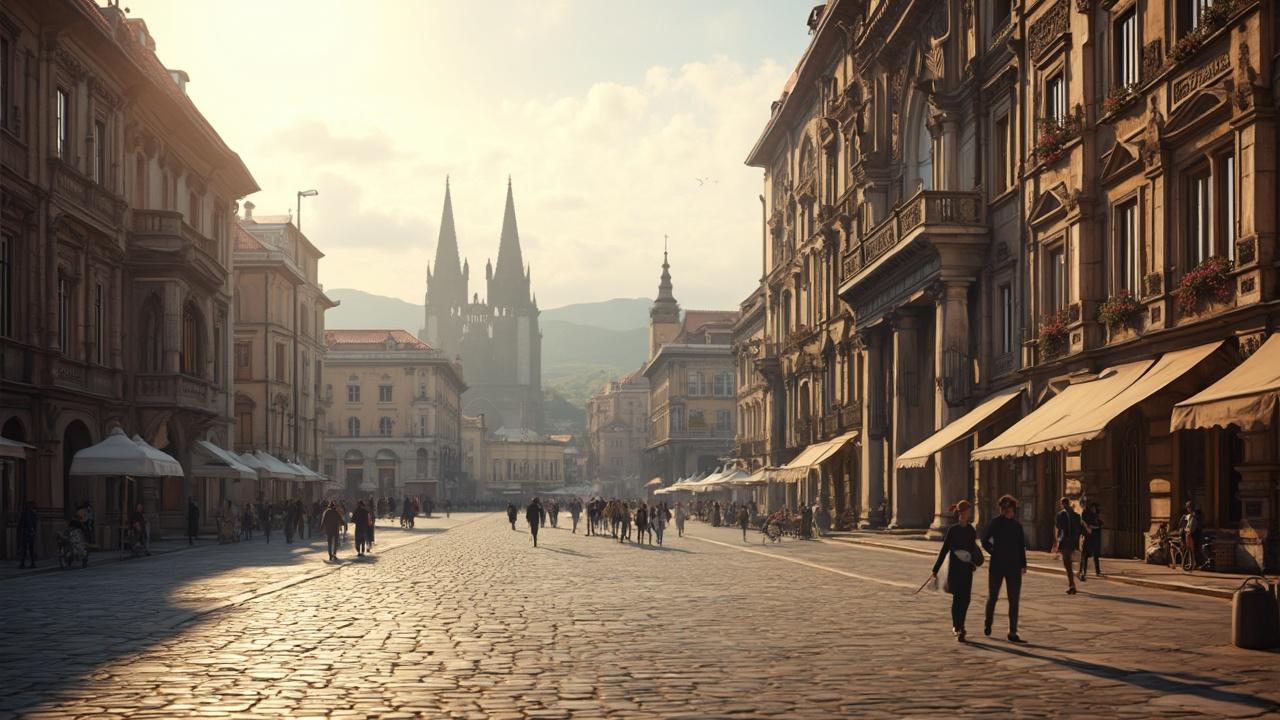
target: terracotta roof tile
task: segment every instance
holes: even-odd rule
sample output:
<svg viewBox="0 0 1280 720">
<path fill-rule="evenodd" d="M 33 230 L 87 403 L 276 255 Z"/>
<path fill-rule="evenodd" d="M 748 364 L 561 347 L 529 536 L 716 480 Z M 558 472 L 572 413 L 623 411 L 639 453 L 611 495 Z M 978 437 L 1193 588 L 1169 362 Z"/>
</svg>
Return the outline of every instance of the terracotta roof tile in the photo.
<svg viewBox="0 0 1280 720">
<path fill-rule="evenodd" d="M 390 339 L 400 344 L 416 350 L 434 350 L 431 346 L 404 330 L 398 329 L 360 329 L 356 330 L 326 330 L 325 335 L 325 341 L 327 346 L 376 346 L 380 348 Z"/>
<path fill-rule="evenodd" d="M 237 230 L 235 242 L 235 250 L 265 250 L 266 248 L 259 240 L 237 223 L 236 226 Z"/>
</svg>

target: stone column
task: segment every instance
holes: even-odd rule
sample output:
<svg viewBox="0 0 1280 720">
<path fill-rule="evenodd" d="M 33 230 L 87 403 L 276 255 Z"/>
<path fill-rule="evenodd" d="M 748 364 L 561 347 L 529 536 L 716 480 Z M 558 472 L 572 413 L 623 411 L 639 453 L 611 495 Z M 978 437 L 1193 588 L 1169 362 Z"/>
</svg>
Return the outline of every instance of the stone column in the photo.
<svg viewBox="0 0 1280 720">
<path fill-rule="evenodd" d="M 880 333 L 871 332 L 865 335 L 862 368 L 863 377 L 862 428 L 863 436 L 860 448 L 861 456 L 858 471 L 859 512 L 858 525 L 861 529 L 883 527 L 886 520 L 880 509 L 884 499 L 884 443 L 883 410 L 885 377 L 882 356 L 883 339 Z"/>
<path fill-rule="evenodd" d="M 892 454 L 885 462 L 891 467 L 892 487 L 890 528 L 909 527 L 921 519 L 921 508 L 917 507 L 915 483 L 920 482 L 920 470 L 896 467 L 892 460 L 898 454 L 916 444 L 921 438 L 913 428 L 922 409 L 920 394 L 920 375 L 919 318 L 911 312 L 900 312 L 895 318 L 893 330 L 894 369 L 892 428 Z"/>
<path fill-rule="evenodd" d="M 934 364 L 936 377 L 934 405 L 935 431 L 940 430 L 964 414 L 966 410 L 962 404 L 951 405 L 950 400 L 959 400 L 968 385 L 966 376 L 969 341 L 968 308 L 968 282 L 964 280 L 945 280 L 935 303 L 935 331 Z M 951 503 L 967 496 L 968 489 L 966 485 L 968 462 L 966 442 L 957 442 L 935 454 L 933 463 L 934 479 L 934 516 L 928 536 L 940 539 L 954 519 L 948 508 Z"/>
<path fill-rule="evenodd" d="M 180 286 L 175 282 L 166 282 L 163 287 L 163 318 L 162 367 L 164 372 L 171 373 L 181 372 L 181 365 L 183 300 Z"/>
</svg>

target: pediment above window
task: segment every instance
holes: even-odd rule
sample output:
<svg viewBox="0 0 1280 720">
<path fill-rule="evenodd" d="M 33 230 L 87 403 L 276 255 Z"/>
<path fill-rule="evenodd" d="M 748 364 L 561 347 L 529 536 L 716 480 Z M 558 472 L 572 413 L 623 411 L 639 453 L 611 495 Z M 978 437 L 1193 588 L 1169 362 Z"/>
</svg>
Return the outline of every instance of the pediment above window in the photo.
<svg viewBox="0 0 1280 720">
<path fill-rule="evenodd" d="M 1127 177 L 1138 169 L 1140 165 L 1135 154 L 1128 148 L 1124 142 L 1117 141 L 1108 152 L 1103 155 L 1100 176 L 1100 182 L 1104 184 L 1112 184 Z"/>
</svg>

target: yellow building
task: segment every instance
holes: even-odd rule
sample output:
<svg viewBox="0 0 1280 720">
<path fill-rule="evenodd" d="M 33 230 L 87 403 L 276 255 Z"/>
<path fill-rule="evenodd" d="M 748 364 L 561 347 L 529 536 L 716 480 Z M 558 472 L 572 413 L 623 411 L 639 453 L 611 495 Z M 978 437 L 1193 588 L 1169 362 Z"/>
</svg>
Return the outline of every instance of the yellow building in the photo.
<svg viewBox="0 0 1280 720">
<path fill-rule="evenodd" d="M 235 323 L 233 352 L 235 387 L 235 449 L 241 453 L 261 450 L 285 460 L 297 462 L 317 471 L 320 465 L 325 406 L 320 390 L 324 354 L 324 312 L 337 304 L 325 295 L 318 281 L 318 264 L 323 255 L 287 216 L 254 217 L 254 203 L 246 201 L 235 244 Z M 277 481 L 259 488 L 258 498 L 273 499 L 293 491 Z"/>
<path fill-rule="evenodd" d="M 734 361 L 731 339 L 738 312 L 689 310 L 681 320 L 679 306 L 674 297 L 666 252 L 658 295 L 651 309 L 651 356 L 641 372 L 649 382 L 649 430 L 646 451 L 650 477 L 659 475 L 668 484 L 678 479 L 713 469 L 728 460 L 733 448 L 736 407 Z"/>
<path fill-rule="evenodd" d="M 477 481 L 477 498 L 491 503 L 510 500 L 527 502 L 531 497 L 564 487 L 566 482 L 565 469 L 566 444 L 550 439 L 528 430 L 509 430 L 501 427 L 497 432 L 486 436 L 485 449 L 487 468 Z"/>
<path fill-rule="evenodd" d="M 635 496 L 641 494 L 644 481 L 648 479 L 644 472 L 644 455 L 647 444 L 649 424 L 649 381 L 639 370 L 616 380 L 609 381 L 598 393 L 588 400 L 586 409 L 587 419 L 586 443 L 587 447 L 586 481 L 600 484 L 602 493 L 611 496 Z"/>
<path fill-rule="evenodd" d="M 327 431 L 324 468 L 333 483 L 350 497 L 372 493 L 378 496 L 417 496 L 439 502 L 455 497 L 462 467 L 462 422 L 460 397 L 465 388 L 460 365 L 404 330 L 331 330 L 324 334 L 328 351 L 323 372 L 324 396 L 332 399 Z"/>
</svg>

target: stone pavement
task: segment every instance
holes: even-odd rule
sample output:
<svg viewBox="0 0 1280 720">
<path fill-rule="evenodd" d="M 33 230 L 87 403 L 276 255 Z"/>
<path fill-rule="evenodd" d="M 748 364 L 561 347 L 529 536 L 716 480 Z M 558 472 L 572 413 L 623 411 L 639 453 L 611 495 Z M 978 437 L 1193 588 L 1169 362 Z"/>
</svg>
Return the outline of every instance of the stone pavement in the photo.
<svg viewBox="0 0 1280 720">
<path fill-rule="evenodd" d="M 1229 647 L 1229 605 L 1218 599 L 1124 586 L 1087 587 L 1076 597 L 1064 596 L 1062 579 L 1029 574 L 1024 589 L 1022 633 L 1032 644 L 1017 646 L 981 634 L 982 588 L 976 589 L 969 625 L 974 642 L 959 645 L 949 634 L 948 596 L 909 593 L 929 574 L 930 558 L 849 544 L 791 541 L 764 547 L 755 533 L 746 544 L 735 530 L 690 524 L 690 536 L 655 549 L 547 529 L 537 550 L 497 514 L 456 516 L 444 533 L 384 531 L 369 561 L 324 564 L 310 552 L 251 546 L 225 554 L 212 549 L 86 571 L 48 574 L 4 584 L 10 618 L 0 631 L 0 715 L 130 717 L 424 716 L 429 717 L 886 717 L 994 714 L 1021 717 L 1262 717 L 1280 711 L 1280 656 Z M 177 609 L 190 613 L 181 623 L 162 621 Z M 239 570 L 219 559 L 239 552 Z M 210 601 L 238 599 L 211 610 Z"/>
</svg>

